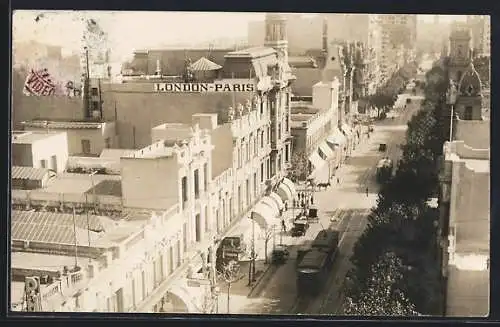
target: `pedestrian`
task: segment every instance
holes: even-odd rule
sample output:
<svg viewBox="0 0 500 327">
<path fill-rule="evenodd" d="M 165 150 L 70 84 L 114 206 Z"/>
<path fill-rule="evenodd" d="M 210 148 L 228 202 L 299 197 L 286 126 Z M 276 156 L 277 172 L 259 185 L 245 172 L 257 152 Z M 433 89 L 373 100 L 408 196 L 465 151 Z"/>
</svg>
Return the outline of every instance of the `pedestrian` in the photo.
<svg viewBox="0 0 500 327">
<path fill-rule="evenodd" d="M 286 232 L 286 225 L 285 220 L 283 220 L 281 221 L 282 225 L 283 232 L 287 233 Z"/>
<path fill-rule="evenodd" d="M 337 184 L 340 184 L 340 179 L 341 178 L 337 177 Z"/>
<path fill-rule="evenodd" d="M 366 191 L 366 195 L 368 198 L 369 194 L 369 190 L 367 186 Z"/>
<path fill-rule="evenodd" d="M 285 212 L 288 211 L 288 201 L 285 201 L 284 206 Z"/>
<path fill-rule="evenodd" d="M 311 202 L 311 205 L 315 204 L 314 203 L 314 199 L 312 195 L 311 196 L 311 200 L 310 198 Z"/>
</svg>

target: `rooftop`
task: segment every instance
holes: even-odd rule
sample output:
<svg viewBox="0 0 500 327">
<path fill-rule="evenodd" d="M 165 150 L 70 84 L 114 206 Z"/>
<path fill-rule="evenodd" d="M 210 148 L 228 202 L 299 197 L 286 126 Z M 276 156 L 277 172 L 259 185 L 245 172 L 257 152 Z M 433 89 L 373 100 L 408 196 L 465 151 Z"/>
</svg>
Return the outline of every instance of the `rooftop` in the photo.
<svg viewBox="0 0 500 327">
<path fill-rule="evenodd" d="M 490 160 L 470 159 L 464 159 L 466 167 L 475 171 L 476 172 L 490 173 Z"/>
<path fill-rule="evenodd" d="M 45 131 L 41 132 L 35 131 L 13 131 L 12 134 L 12 143 L 17 144 L 32 144 L 38 141 L 46 139 L 59 134 L 59 132 L 51 132 Z"/>
<path fill-rule="evenodd" d="M 104 124 L 113 122 L 91 121 L 80 121 L 58 120 L 31 120 L 27 121 L 21 122 L 22 125 L 28 127 L 35 127 L 51 129 L 98 129 L 102 128 Z"/>
<path fill-rule="evenodd" d="M 87 174 L 67 173 L 57 174 L 57 176 L 49 181 L 46 188 L 40 189 L 40 191 L 55 193 L 66 194 L 64 193 L 82 194 L 87 193 L 92 190 L 93 185 L 96 186 L 103 181 L 107 180 L 110 181 L 120 181 L 122 176 L 112 175 L 101 175 L 97 174 L 92 176 L 92 177 Z"/>
<path fill-rule="evenodd" d="M 275 54 L 276 52 L 277 51 L 272 48 L 266 47 L 251 47 L 253 48 L 249 48 L 230 52 L 225 55 L 225 58 L 233 58 L 235 57 L 240 58 L 238 57 L 245 58 L 257 58 Z"/>
<path fill-rule="evenodd" d="M 119 158 L 128 156 L 134 153 L 137 150 L 127 149 L 103 149 L 103 150 L 100 155 L 100 158 Z"/>
<path fill-rule="evenodd" d="M 40 168 L 26 167 L 16 166 L 12 166 L 11 174 L 11 178 L 14 179 L 40 180 L 41 180 L 49 173 L 49 169 Z"/>
</svg>

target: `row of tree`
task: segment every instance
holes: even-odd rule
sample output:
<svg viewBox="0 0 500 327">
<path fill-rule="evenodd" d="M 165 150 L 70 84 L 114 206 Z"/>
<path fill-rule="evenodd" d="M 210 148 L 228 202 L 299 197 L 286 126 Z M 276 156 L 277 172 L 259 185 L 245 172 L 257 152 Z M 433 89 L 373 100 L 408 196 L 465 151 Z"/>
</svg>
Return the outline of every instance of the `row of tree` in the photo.
<svg viewBox="0 0 500 327">
<path fill-rule="evenodd" d="M 438 251 L 438 211 L 428 205 L 428 200 L 436 195 L 438 187 L 437 163 L 442 153 L 443 139 L 439 124 L 440 107 L 443 103 L 442 90 L 447 85 L 447 78 L 444 70 L 437 66 L 426 75 L 426 97 L 421 110 L 409 121 L 406 136 L 406 144 L 402 145 L 403 153 L 394 176 L 380 189 L 377 204 L 368 217 L 368 227 L 357 242 L 351 259 L 353 266 L 346 280 L 346 301 L 344 309 L 346 314 L 365 315 L 383 315 L 404 316 L 421 314 L 426 315 L 441 314 L 441 290 L 440 267 Z"/>
<path fill-rule="evenodd" d="M 398 94 L 402 92 L 408 82 L 412 77 L 416 75 L 418 68 L 417 63 L 411 62 L 401 68 L 380 88 L 379 88 L 375 94 L 371 95 L 367 99 L 370 105 L 376 107 L 378 111 L 377 116 L 379 117 L 386 112 L 389 108 L 393 107 L 397 99 Z"/>
</svg>

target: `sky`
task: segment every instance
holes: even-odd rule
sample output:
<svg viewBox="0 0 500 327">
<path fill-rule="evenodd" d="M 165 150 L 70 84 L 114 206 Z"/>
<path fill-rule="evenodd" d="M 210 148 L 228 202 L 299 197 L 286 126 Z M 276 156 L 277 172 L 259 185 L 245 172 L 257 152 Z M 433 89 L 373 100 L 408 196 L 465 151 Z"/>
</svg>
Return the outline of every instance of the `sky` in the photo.
<svg viewBox="0 0 500 327">
<path fill-rule="evenodd" d="M 204 42 L 220 38 L 246 38 L 249 21 L 264 20 L 265 13 L 175 12 L 157 12 L 65 11 L 39 11 L 23 10 L 13 12 L 13 42 L 23 42 L 33 40 L 47 44 L 63 46 L 63 53 L 79 52 L 81 45 L 81 38 L 85 19 L 94 18 L 108 34 L 113 60 L 120 61 L 129 58 L 132 53 L 133 49 L 152 48 L 159 44 L 173 44 L 183 42 Z M 421 15 L 423 20 L 432 21 L 434 15 Z M 455 19 L 458 16 L 441 16 L 443 21 Z"/>
</svg>

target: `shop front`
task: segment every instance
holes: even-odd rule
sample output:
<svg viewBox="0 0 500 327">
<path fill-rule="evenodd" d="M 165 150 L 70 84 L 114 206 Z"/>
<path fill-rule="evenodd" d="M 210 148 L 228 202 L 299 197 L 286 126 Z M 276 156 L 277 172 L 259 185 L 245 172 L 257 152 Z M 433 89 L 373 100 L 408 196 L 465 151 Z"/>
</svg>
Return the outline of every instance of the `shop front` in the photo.
<svg viewBox="0 0 500 327">
<path fill-rule="evenodd" d="M 346 156 L 349 157 L 352 153 L 353 148 L 354 150 L 354 143 L 352 130 L 349 125 L 344 123 L 341 127 L 342 127 L 342 131 L 344 134 L 347 140 L 347 147 Z"/>
<path fill-rule="evenodd" d="M 321 158 L 325 160 L 328 166 L 328 178 L 329 178 L 334 175 L 336 170 L 335 161 L 336 157 L 335 152 L 330 148 L 325 139 L 325 141 L 321 142 L 318 148 L 318 152 Z"/>
<path fill-rule="evenodd" d="M 334 166 L 337 170 L 345 159 L 347 154 L 347 140 L 345 135 L 339 130 L 335 128 L 334 132 L 327 137 L 326 141 L 328 146 L 334 151 L 335 155 Z"/>
</svg>

